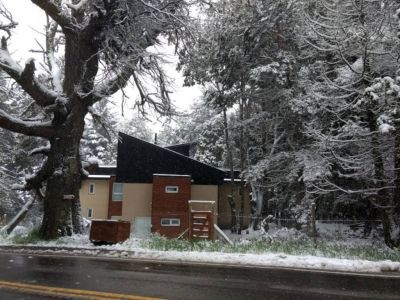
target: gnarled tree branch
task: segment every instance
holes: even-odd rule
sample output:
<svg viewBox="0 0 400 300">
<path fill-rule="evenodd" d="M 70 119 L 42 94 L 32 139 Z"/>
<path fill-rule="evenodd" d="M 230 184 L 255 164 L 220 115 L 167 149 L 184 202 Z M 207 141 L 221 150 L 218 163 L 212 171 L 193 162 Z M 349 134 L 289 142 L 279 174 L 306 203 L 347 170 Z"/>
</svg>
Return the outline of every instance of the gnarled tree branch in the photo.
<svg viewBox="0 0 400 300">
<path fill-rule="evenodd" d="M 45 146 L 43 147 L 39 147 L 34 149 L 27 154 L 30 156 L 39 155 L 43 155 L 47 156 L 49 154 L 50 150 L 50 146 Z"/>
<path fill-rule="evenodd" d="M 56 22 L 60 25 L 64 32 L 65 31 L 71 31 L 74 26 L 72 19 L 70 17 L 63 13 L 59 6 L 51 0 L 32 0 L 30 1 L 39 7 L 44 11 Z"/>
<path fill-rule="evenodd" d="M 23 134 L 29 136 L 43 137 L 48 139 L 54 136 L 56 132 L 52 126 L 50 122 L 26 121 L 21 120 L 10 115 L 2 110 L 0 110 L 0 127 L 14 132 Z"/>
<path fill-rule="evenodd" d="M 27 61 L 24 69 L 17 63 L 12 59 L 7 49 L 7 45 L 4 36 L 1 41 L 0 58 L 0 68 L 3 70 L 21 86 L 34 100 L 38 105 L 43 107 L 54 104 L 56 100 L 59 96 L 58 94 L 48 89 L 42 84 L 38 80 L 34 75 L 35 69 L 35 65 L 32 59 Z"/>
<path fill-rule="evenodd" d="M 127 66 L 123 68 L 117 74 L 110 78 L 106 81 L 94 87 L 93 103 L 101 100 L 105 98 L 114 94 L 122 88 L 126 86 L 129 80 L 132 75 L 132 68 L 129 66 Z"/>
</svg>

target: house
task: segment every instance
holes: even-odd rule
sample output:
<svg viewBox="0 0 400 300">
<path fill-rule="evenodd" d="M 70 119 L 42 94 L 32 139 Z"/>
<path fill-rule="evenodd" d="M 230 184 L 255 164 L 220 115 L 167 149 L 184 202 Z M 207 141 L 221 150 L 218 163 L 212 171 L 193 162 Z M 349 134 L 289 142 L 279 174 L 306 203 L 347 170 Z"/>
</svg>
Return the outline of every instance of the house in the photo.
<svg viewBox="0 0 400 300">
<path fill-rule="evenodd" d="M 188 157 L 190 144 L 163 147 L 120 133 L 118 139 L 117 166 L 101 166 L 95 169 L 83 183 L 80 192 L 82 215 L 90 219 L 119 219 L 129 221 L 133 224 L 133 232 L 138 235 L 145 235 L 151 232 L 156 232 L 169 237 L 177 237 L 189 227 L 189 200 L 214 201 L 216 209 L 214 220 L 221 227 L 227 227 L 230 223 L 230 209 L 227 197 L 231 190 L 231 183 L 226 179 L 227 175 L 225 171 L 203 163 Z M 245 215 L 249 217 L 249 199 L 247 190 L 245 204 Z M 239 208 L 238 193 L 240 183 L 236 180 L 235 185 L 237 208 Z"/>
</svg>

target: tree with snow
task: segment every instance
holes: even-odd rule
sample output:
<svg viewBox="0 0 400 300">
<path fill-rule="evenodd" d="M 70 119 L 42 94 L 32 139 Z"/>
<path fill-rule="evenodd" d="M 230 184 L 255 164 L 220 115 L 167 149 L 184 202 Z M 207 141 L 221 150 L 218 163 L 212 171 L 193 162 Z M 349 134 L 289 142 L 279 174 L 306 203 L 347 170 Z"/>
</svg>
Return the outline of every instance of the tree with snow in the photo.
<svg viewBox="0 0 400 300">
<path fill-rule="evenodd" d="M 5 33 L 1 40 L 0 59 L 0 68 L 26 92 L 40 109 L 37 115 L 26 120 L 0 109 L 0 127 L 24 135 L 39 138 L 47 142 L 48 148 L 40 150 L 45 157 L 40 168 L 35 173 L 25 177 L 25 183 L 19 187 L 24 190 L 34 190 L 42 197 L 44 214 L 40 232 L 42 238 L 49 239 L 73 232 L 80 233 L 82 229 L 80 213 L 79 190 L 81 181 L 85 173 L 81 162 L 80 143 L 84 131 L 86 115 L 91 112 L 93 105 L 109 97 L 126 86 L 131 79 L 139 91 L 140 99 L 138 104 L 142 107 L 149 104 L 161 113 L 169 109 L 169 92 L 165 85 L 166 80 L 159 63 L 159 57 L 149 53 L 145 50 L 156 43 L 161 35 L 167 36 L 171 42 L 177 42 L 186 29 L 185 23 L 188 17 L 187 3 L 183 1 L 156 0 L 152 1 L 104 0 L 32 0 L 31 2 L 44 11 L 48 17 L 48 23 L 46 27 L 46 43 L 43 49 L 45 60 L 46 76 L 37 73 L 37 66 L 33 59 L 28 59 L 23 67 L 17 62 L 8 50 L 8 42 L 12 30 L 17 24 L 3 5 L 0 10 L 2 18 L 0 28 Z M 143 83 L 143 79 L 158 82 L 158 90 L 155 94 Z"/>
<path fill-rule="evenodd" d="M 93 108 L 91 114 L 85 118 L 85 127 L 81 141 L 81 155 L 84 162 L 97 161 L 102 164 L 111 165 L 116 163 L 117 149 L 117 122 L 111 113 L 106 103 L 97 103 Z"/>
<path fill-rule="evenodd" d="M 398 215 L 394 213 L 399 202 L 393 198 L 398 187 L 400 175 L 396 160 L 398 149 L 398 132 L 392 133 L 395 125 L 389 116 L 398 109 L 396 94 L 395 80 L 389 79 L 395 77 L 398 67 L 397 61 L 399 42 L 397 35 L 395 12 L 398 7 L 397 1 L 343 1 L 313 1 L 305 4 L 308 34 L 305 41 L 314 60 L 313 65 L 317 74 L 312 91 L 314 95 L 317 113 L 312 121 L 308 123 L 307 133 L 314 141 L 314 150 L 329 167 L 320 177 L 320 182 L 315 181 L 310 189 L 316 194 L 325 195 L 336 193 L 336 199 L 345 198 L 353 202 L 361 200 L 366 208 L 371 205 L 380 210 L 383 223 L 385 241 L 390 246 L 399 245 L 400 240 Z"/>
<path fill-rule="evenodd" d="M 252 187 L 254 197 L 257 201 L 257 215 L 261 216 L 263 209 L 263 203 L 273 198 L 278 201 L 285 202 L 287 197 L 274 197 L 274 195 L 290 194 L 293 189 L 288 187 L 287 175 L 290 161 L 296 162 L 291 152 L 297 148 L 302 135 L 298 133 L 302 127 L 296 112 L 291 109 L 290 101 L 302 93 L 296 84 L 298 77 L 298 60 L 299 52 L 296 37 L 299 13 L 299 4 L 294 1 L 219 1 L 207 10 L 208 16 L 201 25 L 203 33 L 194 46 L 194 50 L 181 54 L 188 85 L 194 82 L 206 84 L 207 90 L 206 99 L 225 113 L 227 109 L 233 108 L 237 110 L 235 127 L 224 125 L 234 130 L 226 130 L 226 146 L 228 155 L 235 150 L 239 152 L 239 164 L 243 174 Z M 243 208 L 243 196 L 239 204 Z M 297 182 L 296 177 L 292 176 L 292 181 Z"/>
</svg>

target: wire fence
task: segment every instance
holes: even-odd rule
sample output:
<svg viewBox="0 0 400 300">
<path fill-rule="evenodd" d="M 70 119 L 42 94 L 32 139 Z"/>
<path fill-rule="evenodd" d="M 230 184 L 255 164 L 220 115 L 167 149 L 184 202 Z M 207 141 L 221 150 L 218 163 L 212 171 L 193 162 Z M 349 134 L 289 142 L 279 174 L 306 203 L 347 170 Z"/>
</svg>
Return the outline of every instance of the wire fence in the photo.
<svg viewBox="0 0 400 300">
<path fill-rule="evenodd" d="M 353 236 L 363 237 L 368 236 L 373 232 L 382 230 L 382 220 L 378 219 L 373 219 L 369 220 L 365 219 L 340 219 L 337 218 L 333 219 L 316 219 L 315 224 L 318 236 L 336 236 L 338 237 Z M 272 231 L 282 229 L 295 229 L 310 232 L 312 227 L 312 224 L 310 220 L 303 220 L 292 218 L 277 218 L 272 216 L 265 218 L 256 218 L 248 215 L 242 217 L 244 227 L 251 227 L 255 222 L 258 228 L 262 228 L 266 231 Z M 232 215 L 226 214 L 222 214 L 218 216 L 220 222 L 229 226 Z M 236 216 L 236 221 L 240 221 L 240 216 Z"/>
</svg>

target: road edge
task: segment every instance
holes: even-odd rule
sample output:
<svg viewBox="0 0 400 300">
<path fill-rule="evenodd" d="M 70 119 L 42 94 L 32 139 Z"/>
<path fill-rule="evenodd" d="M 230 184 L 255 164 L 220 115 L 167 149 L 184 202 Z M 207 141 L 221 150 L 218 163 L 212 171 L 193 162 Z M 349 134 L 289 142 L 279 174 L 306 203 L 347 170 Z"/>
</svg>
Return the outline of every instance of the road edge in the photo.
<svg viewBox="0 0 400 300">
<path fill-rule="evenodd" d="M 62 257 L 77 257 L 104 260 L 146 261 L 144 262 L 184 265 L 205 266 L 222 266 L 234 268 L 248 268 L 265 269 L 288 270 L 319 273 L 347 275 L 351 276 L 372 277 L 400 278 L 400 271 L 395 271 L 368 272 L 339 270 L 316 268 L 308 268 L 267 265 L 243 264 L 196 261 L 180 259 L 170 259 L 161 257 L 157 258 L 148 258 L 139 251 L 113 250 L 101 248 L 98 249 L 88 248 L 57 247 L 53 246 L 41 246 L 7 245 L 0 245 L 0 253 L 27 255 Z"/>
</svg>

